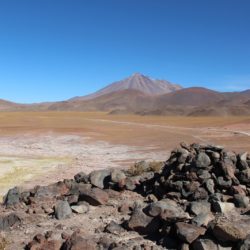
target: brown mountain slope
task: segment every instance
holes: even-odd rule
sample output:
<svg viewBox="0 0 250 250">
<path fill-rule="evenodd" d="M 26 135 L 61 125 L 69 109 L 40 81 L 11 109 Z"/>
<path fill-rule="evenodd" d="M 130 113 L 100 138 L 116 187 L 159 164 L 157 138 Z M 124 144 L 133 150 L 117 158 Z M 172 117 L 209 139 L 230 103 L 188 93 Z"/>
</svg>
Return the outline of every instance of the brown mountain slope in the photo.
<svg viewBox="0 0 250 250">
<path fill-rule="evenodd" d="M 115 92 L 102 95 L 93 99 L 87 100 L 76 100 L 60 102 L 50 105 L 49 110 L 67 110 L 88 111 L 104 111 L 125 110 L 129 112 L 134 112 L 138 109 L 151 109 L 154 97 L 143 93 L 137 90 L 127 89 L 128 90 L 123 90 Z"/>
<path fill-rule="evenodd" d="M 114 92 L 125 90 L 137 90 L 143 93 L 151 95 L 156 95 L 168 93 L 178 90 L 182 88 L 180 85 L 174 84 L 168 81 L 164 80 L 155 80 L 143 75 L 139 73 L 136 73 L 131 76 L 123 80 L 115 82 L 100 90 L 90 95 L 81 97 L 77 97 L 70 99 L 73 100 L 87 100 L 91 99 Z"/>
<path fill-rule="evenodd" d="M 1 99 L 0 100 L 0 111 L 5 110 L 9 110 L 16 109 L 21 106 L 21 105 L 8 101 Z"/>
<path fill-rule="evenodd" d="M 195 87 L 195 88 L 182 89 L 165 95 L 148 95 L 137 90 L 123 90 L 106 94 L 89 100 L 78 100 L 55 103 L 50 106 L 49 110 L 61 110 L 94 111 L 107 111 L 113 114 L 130 113 L 134 113 L 142 115 L 177 115 L 200 116 L 238 115 L 246 115 L 250 114 L 249 108 L 245 105 L 238 104 L 236 105 L 219 105 L 217 104 L 229 99 L 223 95 L 225 94 L 207 89 Z"/>
<path fill-rule="evenodd" d="M 194 106 L 198 106 L 210 104 L 224 100 L 224 98 L 222 94 L 218 92 L 204 88 L 196 87 L 191 87 L 193 88 L 188 88 L 179 90 L 171 93 L 159 96 L 157 102 L 157 107 L 161 107 L 165 105 L 178 105 L 182 106 L 183 105 Z"/>
</svg>

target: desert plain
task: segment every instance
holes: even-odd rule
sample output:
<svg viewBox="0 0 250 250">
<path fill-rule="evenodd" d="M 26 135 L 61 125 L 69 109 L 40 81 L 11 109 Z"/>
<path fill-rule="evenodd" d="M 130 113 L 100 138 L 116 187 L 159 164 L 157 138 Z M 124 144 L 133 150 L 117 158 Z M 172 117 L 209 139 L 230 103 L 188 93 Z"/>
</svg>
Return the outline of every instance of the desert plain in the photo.
<svg viewBox="0 0 250 250">
<path fill-rule="evenodd" d="M 73 177 L 78 172 L 83 171 L 88 173 L 96 169 L 107 168 L 127 168 L 135 162 L 142 160 L 165 161 L 173 148 L 183 141 L 190 143 L 218 144 L 224 146 L 229 150 L 240 152 L 250 151 L 250 117 L 243 116 L 209 117 L 154 116 L 124 115 L 112 115 L 102 112 L 0 112 L 0 196 L 4 195 L 8 189 L 14 186 L 20 186 L 24 188 L 29 188 L 35 185 L 46 185 L 55 181 Z"/>
</svg>

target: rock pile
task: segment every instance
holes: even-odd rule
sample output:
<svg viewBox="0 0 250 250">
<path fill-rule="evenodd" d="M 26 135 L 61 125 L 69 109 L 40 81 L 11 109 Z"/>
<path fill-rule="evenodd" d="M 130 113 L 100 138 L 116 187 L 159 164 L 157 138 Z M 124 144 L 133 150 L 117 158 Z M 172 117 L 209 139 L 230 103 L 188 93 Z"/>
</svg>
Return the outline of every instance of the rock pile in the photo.
<svg viewBox="0 0 250 250">
<path fill-rule="evenodd" d="M 82 172 L 75 175 L 73 179 L 64 181 L 44 187 L 38 186 L 31 190 L 22 192 L 17 188 L 10 190 L 5 198 L 5 209 L 12 212 L 0 218 L 0 230 L 7 230 L 22 225 L 22 216 L 15 215 L 14 211 L 23 211 L 29 216 L 42 214 L 46 221 L 82 220 L 82 226 L 69 235 L 64 231 L 60 239 L 52 239 L 50 233 L 34 235 L 34 239 L 26 245 L 26 249 L 49 249 L 53 250 L 66 249 L 177 249 L 211 250 L 228 249 L 250 249 L 250 207 L 249 203 L 250 191 L 250 155 L 246 153 L 238 154 L 224 150 L 224 147 L 198 144 L 187 145 L 182 143 L 180 147 L 172 151 L 171 155 L 160 172 L 155 170 L 149 163 L 141 162 L 137 164 L 137 171 L 112 169 L 94 171 L 88 175 Z M 99 221 L 104 221 L 91 235 L 80 233 L 84 226 L 84 215 L 91 212 L 93 207 L 115 211 L 110 220 L 107 213 L 105 219 L 102 214 Z"/>
</svg>

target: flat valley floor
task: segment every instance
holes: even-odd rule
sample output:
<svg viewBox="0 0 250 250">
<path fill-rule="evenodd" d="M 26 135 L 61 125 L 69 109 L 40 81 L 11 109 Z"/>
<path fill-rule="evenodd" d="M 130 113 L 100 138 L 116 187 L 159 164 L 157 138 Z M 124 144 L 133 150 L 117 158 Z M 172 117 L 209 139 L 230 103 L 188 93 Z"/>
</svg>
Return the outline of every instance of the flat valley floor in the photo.
<svg viewBox="0 0 250 250">
<path fill-rule="evenodd" d="M 94 112 L 17 112 L 7 113 L 1 112 L 0 117 L 0 197 L 12 186 L 20 186 L 27 188 L 37 185 L 45 185 L 67 178 L 71 178 L 78 172 L 83 171 L 87 173 L 95 169 L 114 167 L 126 168 L 138 160 L 150 160 L 163 161 L 167 159 L 171 150 L 181 142 L 194 143 L 192 142 L 224 145 L 227 149 L 239 152 L 250 151 L 250 117 L 185 117 L 153 116 L 119 115 L 110 115 L 106 113 Z"/>
</svg>

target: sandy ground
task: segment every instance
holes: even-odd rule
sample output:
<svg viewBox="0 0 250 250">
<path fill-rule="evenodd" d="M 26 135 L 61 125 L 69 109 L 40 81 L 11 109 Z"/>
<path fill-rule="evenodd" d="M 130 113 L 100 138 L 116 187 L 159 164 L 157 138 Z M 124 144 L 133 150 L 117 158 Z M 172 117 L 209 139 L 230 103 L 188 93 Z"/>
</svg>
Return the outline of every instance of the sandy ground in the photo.
<svg viewBox="0 0 250 250">
<path fill-rule="evenodd" d="M 139 147 L 139 146 L 116 145 L 103 141 L 95 141 L 92 139 L 78 135 L 64 134 L 58 134 L 53 132 L 49 132 L 41 135 L 29 133 L 30 134 L 20 135 L 0 137 L 0 195 L 5 194 L 10 187 L 20 185 L 25 188 L 30 188 L 35 185 L 44 185 L 67 178 L 72 178 L 77 172 L 82 171 L 89 173 L 95 169 L 108 168 L 128 167 L 135 162 L 141 160 L 166 160 L 167 156 L 165 151 L 156 151 L 154 147 L 150 146 Z"/>
<path fill-rule="evenodd" d="M 18 113 L 0 113 L 0 195 L 4 194 L 11 187 L 20 185 L 26 188 L 35 185 L 43 185 L 67 178 L 71 178 L 78 172 L 83 171 L 87 173 L 95 169 L 104 168 L 128 167 L 136 161 L 143 160 L 156 160 L 161 161 L 166 160 L 171 150 L 182 141 L 189 143 L 198 142 L 202 143 L 219 144 L 238 152 L 250 151 L 250 117 L 244 117 L 160 117 L 151 117 L 121 115 L 113 116 L 102 113 L 58 112 Z"/>
</svg>

